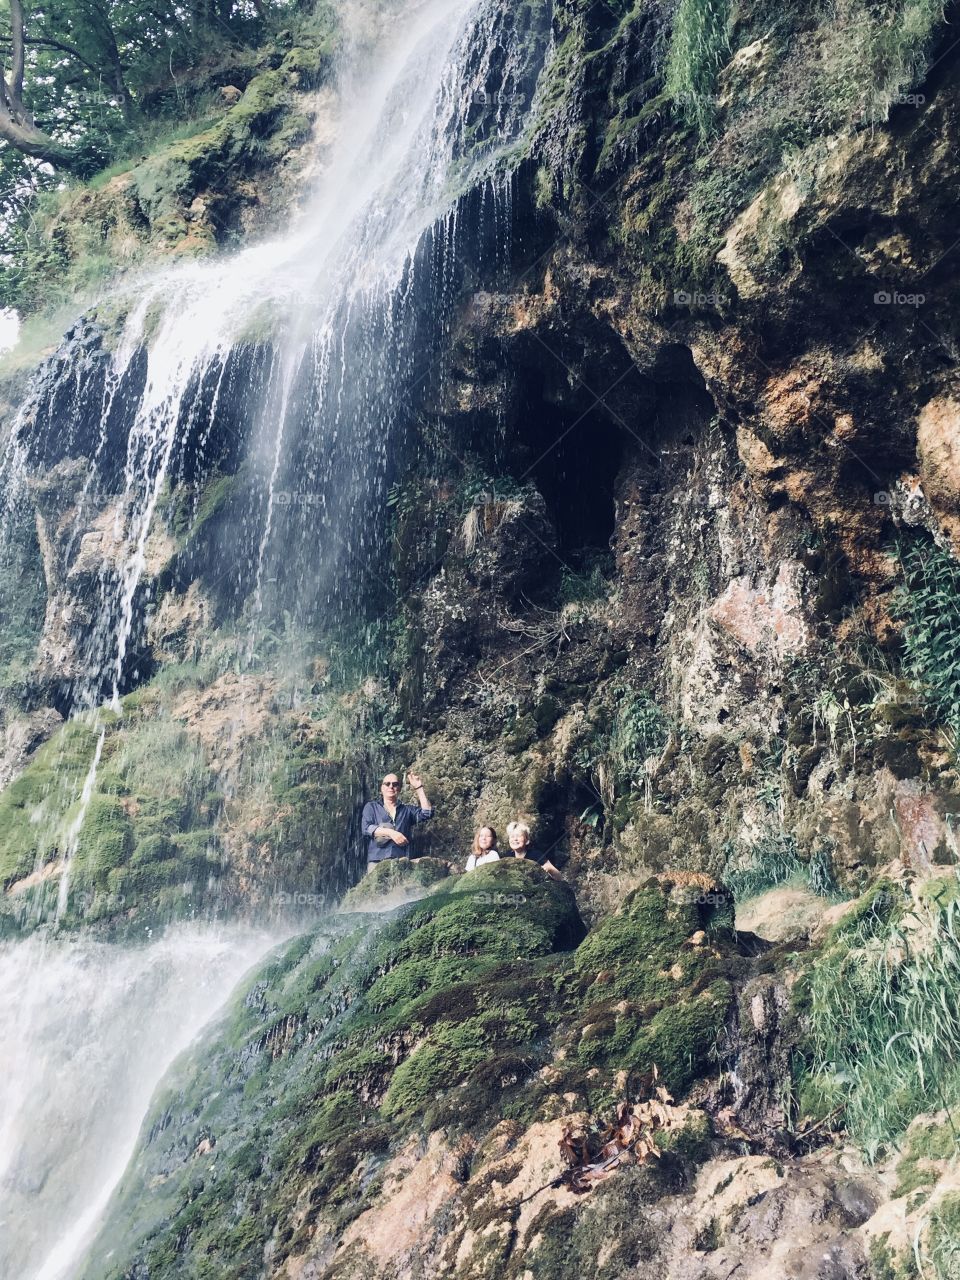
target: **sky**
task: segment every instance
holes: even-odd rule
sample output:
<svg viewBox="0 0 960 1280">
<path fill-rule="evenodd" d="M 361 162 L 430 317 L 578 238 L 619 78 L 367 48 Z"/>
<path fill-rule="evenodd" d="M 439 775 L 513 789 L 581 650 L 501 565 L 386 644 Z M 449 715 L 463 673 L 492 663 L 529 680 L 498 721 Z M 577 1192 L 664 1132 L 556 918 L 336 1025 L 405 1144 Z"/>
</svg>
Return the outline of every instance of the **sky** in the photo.
<svg viewBox="0 0 960 1280">
<path fill-rule="evenodd" d="M 15 311 L 7 309 L 8 310 L 0 310 L 0 352 L 6 351 L 15 345 L 19 333 L 20 321 Z"/>
</svg>

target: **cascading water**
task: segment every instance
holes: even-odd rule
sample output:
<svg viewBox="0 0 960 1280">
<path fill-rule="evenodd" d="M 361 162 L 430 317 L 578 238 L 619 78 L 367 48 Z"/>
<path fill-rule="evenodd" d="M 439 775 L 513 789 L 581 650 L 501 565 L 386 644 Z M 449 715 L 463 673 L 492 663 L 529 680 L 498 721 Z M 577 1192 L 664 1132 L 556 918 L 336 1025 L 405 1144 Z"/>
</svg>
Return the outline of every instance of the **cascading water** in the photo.
<svg viewBox="0 0 960 1280">
<path fill-rule="evenodd" d="M 82 937 L 49 941 L 38 934 L 26 941 L 0 945 L 0 1275 L 21 1280 L 68 1280 L 133 1149 L 145 1111 L 165 1071 L 217 1011 L 243 975 L 278 939 L 248 928 L 176 926 L 154 942 L 128 949 Z"/>
<path fill-rule="evenodd" d="M 512 12 L 504 0 L 406 0 L 390 16 L 389 40 L 368 41 L 368 8 L 357 0 L 345 8 L 349 56 L 341 72 L 339 137 L 313 200 L 286 236 L 214 262 L 186 264 L 127 286 L 108 301 L 123 320 L 112 350 L 80 338 L 50 362 L 7 443 L 0 483 L 7 534 L 50 474 L 73 478 L 73 500 L 47 558 L 59 556 L 64 597 L 57 605 L 57 649 L 45 634 L 48 686 L 64 711 L 88 720 L 97 744 L 59 832 L 59 875 L 50 876 L 49 843 L 36 855 L 41 917 L 48 880 L 54 885 L 58 921 L 69 906 L 71 863 L 84 843 L 86 815 L 104 745 L 103 704 L 122 716 L 122 695 L 144 678 L 139 653 L 153 582 L 151 566 L 172 490 L 192 496 L 189 519 L 196 518 L 203 488 L 233 464 L 237 493 L 215 580 L 206 583 L 248 631 L 247 659 L 252 661 L 260 628 L 285 610 L 305 625 L 334 620 L 344 599 L 388 589 L 377 571 L 394 450 L 441 347 L 470 256 L 476 272 L 508 259 L 513 187 L 510 156 L 522 135 L 538 67 L 503 32 Z M 36 936 L 0 949 L 0 1029 L 5 1056 L 0 1066 L 0 1274 L 31 1280 L 67 1280 L 122 1170 L 151 1093 L 169 1063 L 215 1012 L 239 977 L 270 943 L 266 936 L 198 924 L 136 948 Z M 100 559 L 92 576 L 84 548 L 94 538 Z M 464 222 L 469 222 L 469 256 L 463 253 Z"/>
</svg>

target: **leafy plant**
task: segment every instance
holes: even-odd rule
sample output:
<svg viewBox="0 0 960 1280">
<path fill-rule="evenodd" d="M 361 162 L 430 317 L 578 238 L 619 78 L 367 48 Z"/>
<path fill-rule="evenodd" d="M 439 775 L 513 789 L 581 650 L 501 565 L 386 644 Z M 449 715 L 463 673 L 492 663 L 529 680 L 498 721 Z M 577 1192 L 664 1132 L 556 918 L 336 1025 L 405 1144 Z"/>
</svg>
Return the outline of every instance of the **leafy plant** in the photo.
<svg viewBox="0 0 960 1280">
<path fill-rule="evenodd" d="M 609 589 L 609 580 L 612 567 L 610 554 L 598 554 L 585 562 L 578 570 L 565 565 L 562 570 L 559 591 L 559 602 L 561 606 L 572 604 L 586 604 L 605 599 Z"/>
</svg>

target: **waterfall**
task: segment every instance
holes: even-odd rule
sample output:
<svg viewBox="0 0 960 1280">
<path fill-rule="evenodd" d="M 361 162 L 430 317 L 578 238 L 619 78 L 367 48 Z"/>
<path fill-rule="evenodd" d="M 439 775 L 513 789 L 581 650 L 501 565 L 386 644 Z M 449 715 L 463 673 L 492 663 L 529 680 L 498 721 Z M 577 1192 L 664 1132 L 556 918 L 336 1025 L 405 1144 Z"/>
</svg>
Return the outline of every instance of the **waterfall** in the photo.
<svg viewBox="0 0 960 1280">
<path fill-rule="evenodd" d="M 84 823 L 104 748 L 104 715 L 123 715 L 122 696 L 142 679 L 137 656 L 153 589 L 154 545 L 171 490 L 190 496 L 189 519 L 196 519 L 204 489 L 231 465 L 243 482 L 214 584 L 249 634 L 248 657 L 253 662 L 260 628 L 284 609 L 305 621 L 334 618 L 344 596 L 386 589 L 379 574 L 386 498 L 401 427 L 429 382 L 463 284 L 465 235 L 475 263 L 488 272 L 508 262 L 513 193 L 512 157 L 523 135 L 538 69 L 503 32 L 513 13 L 504 0 L 400 0 L 390 7 L 353 0 L 343 8 L 347 52 L 339 73 L 340 131 L 313 194 L 284 235 L 212 261 L 184 263 L 123 283 L 103 300 L 120 327 L 109 343 L 82 323 L 41 371 L 5 445 L 0 467 L 0 536 L 14 545 L 26 511 L 53 502 L 53 531 L 42 548 L 51 597 L 37 666 L 68 712 L 91 726 L 97 742 L 78 792 L 64 797 L 59 878 L 53 878 L 58 922 L 69 904 L 71 862 L 85 839 Z M 0 945 L 0 1274 L 27 1280 L 70 1280 L 132 1152 L 152 1093 L 174 1058 L 192 1042 L 279 933 L 210 923 L 176 926 L 133 947 L 49 930 Z M 38 840 L 39 919 L 51 865 Z"/>
<path fill-rule="evenodd" d="M 69 1280 L 133 1151 L 147 1106 L 166 1070 L 218 1010 L 246 971 L 278 940 L 275 936 L 243 927 L 175 926 L 156 940 L 130 949 L 83 937 L 49 939 L 38 933 L 24 941 L 0 945 L 0 1275 L 21 1280 Z"/>
<path fill-rule="evenodd" d="M 210 590 L 247 635 L 246 662 L 255 663 L 260 637 L 281 618 L 294 628 L 335 628 L 340 611 L 393 590 L 382 570 L 388 492 L 405 424 L 428 386 L 463 283 L 463 202 L 475 205 L 467 239 L 478 264 L 489 270 L 508 261 L 515 153 L 524 130 L 537 69 L 503 25 L 513 20 L 502 0 L 411 0 L 386 10 L 387 31 L 372 39 L 370 6 L 356 0 L 344 7 L 347 49 L 339 79 L 340 130 L 314 193 L 284 235 L 214 260 L 184 263 L 119 285 L 103 303 L 120 322 L 110 347 L 85 337 L 65 346 L 44 371 L 5 448 L 0 484 L 8 531 L 28 489 L 45 485 L 51 473 L 75 477 L 72 505 L 58 492 L 57 533 L 45 555 L 59 581 L 41 648 L 47 679 L 59 686 L 58 703 L 76 714 L 106 706 L 122 715 L 122 695 L 144 679 L 140 656 L 154 587 L 151 567 L 165 534 L 170 494 L 192 495 L 188 519 L 196 519 L 203 492 L 225 471 L 235 475 L 237 489 Z M 58 919 L 68 906 L 72 856 L 84 841 L 82 796 L 63 860 L 56 894 Z M 96 783 L 96 762 L 84 790 Z"/>
</svg>

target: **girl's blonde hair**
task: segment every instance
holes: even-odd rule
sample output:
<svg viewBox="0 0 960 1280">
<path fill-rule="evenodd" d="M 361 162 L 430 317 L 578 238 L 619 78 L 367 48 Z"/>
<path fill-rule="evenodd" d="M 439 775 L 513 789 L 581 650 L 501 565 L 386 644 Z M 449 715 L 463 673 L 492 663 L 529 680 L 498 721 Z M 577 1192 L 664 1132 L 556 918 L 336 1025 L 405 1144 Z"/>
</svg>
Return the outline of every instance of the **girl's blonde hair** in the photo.
<svg viewBox="0 0 960 1280">
<path fill-rule="evenodd" d="M 515 834 L 525 835 L 529 839 L 532 834 L 530 826 L 523 822 L 515 821 L 508 824 L 506 830 L 508 840 Z"/>
<path fill-rule="evenodd" d="M 493 838 L 493 844 L 491 847 L 495 849 L 497 842 L 497 834 L 494 828 L 484 823 L 476 832 L 473 842 L 472 851 L 475 856 L 480 856 L 481 852 L 478 843 L 480 833 L 486 830 L 490 832 Z"/>
</svg>

